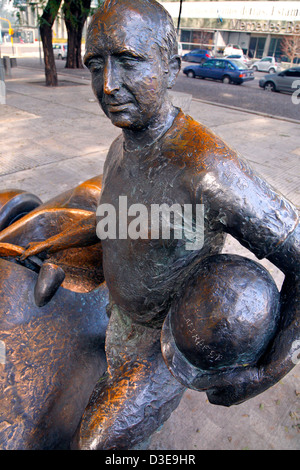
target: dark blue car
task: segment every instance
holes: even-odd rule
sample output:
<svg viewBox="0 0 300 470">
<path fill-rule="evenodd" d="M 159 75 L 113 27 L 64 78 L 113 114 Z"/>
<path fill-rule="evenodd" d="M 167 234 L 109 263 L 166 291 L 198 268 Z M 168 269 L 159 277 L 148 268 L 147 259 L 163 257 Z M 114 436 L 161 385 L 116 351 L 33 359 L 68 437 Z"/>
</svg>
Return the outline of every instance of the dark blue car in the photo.
<svg viewBox="0 0 300 470">
<path fill-rule="evenodd" d="M 231 59 L 232 60 L 224 59 L 210 59 L 200 65 L 189 65 L 183 69 L 183 73 L 192 78 L 198 77 L 203 78 L 209 78 L 223 81 L 223 83 L 233 83 L 240 84 L 246 81 L 254 80 L 254 74 L 252 70 L 247 68 L 243 63 L 237 60 Z"/>
<path fill-rule="evenodd" d="M 183 61 L 199 63 L 203 63 L 204 62 L 208 59 L 211 58 L 211 54 L 208 50 L 202 49 L 195 49 L 185 54 L 182 58 Z"/>
</svg>

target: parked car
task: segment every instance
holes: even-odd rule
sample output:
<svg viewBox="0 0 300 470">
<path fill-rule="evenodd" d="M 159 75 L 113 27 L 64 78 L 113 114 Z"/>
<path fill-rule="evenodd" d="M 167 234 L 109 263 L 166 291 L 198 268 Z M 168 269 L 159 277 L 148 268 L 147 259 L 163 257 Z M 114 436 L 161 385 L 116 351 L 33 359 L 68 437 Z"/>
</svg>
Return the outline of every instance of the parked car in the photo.
<svg viewBox="0 0 300 470">
<path fill-rule="evenodd" d="M 203 78 L 209 78 L 223 81 L 223 83 L 233 83 L 240 84 L 246 81 L 254 80 L 254 74 L 252 70 L 247 68 L 243 63 L 237 60 L 231 59 L 232 60 L 224 59 L 210 59 L 200 65 L 188 65 L 183 69 L 183 73 L 192 78 L 198 77 Z"/>
<path fill-rule="evenodd" d="M 247 56 L 238 54 L 233 54 L 225 57 L 225 59 L 235 59 L 240 61 L 244 63 L 245 65 L 250 66 L 252 62 L 252 61 L 247 58 Z"/>
<path fill-rule="evenodd" d="M 283 91 L 292 93 L 296 90 L 295 86 L 293 89 L 293 84 L 297 79 L 299 82 L 298 89 L 300 84 L 300 67 L 293 67 L 276 74 L 267 75 L 259 81 L 259 86 L 264 89 L 268 91 Z"/>
<path fill-rule="evenodd" d="M 242 49 L 239 45 L 232 44 L 228 44 L 225 48 L 223 52 L 223 55 L 226 56 L 236 54 L 241 55 L 245 54 L 244 53 Z"/>
<path fill-rule="evenodd" d="M 55 59 L 62 59 L 62 60 L 67 58 L 67 51 L 68 47 L 67 44 L 63 44 L 59 43 L 60 44 L 53 44 L 53 48 L 54 56 Z"/>
<path fill-rule="evenodd" d="M 256 71 L 264 71 L 270 73 L 275 73 L 280 71 L 281 69 L 280 64 L 276 62 L 275 58 L 273 57 L 265 57 L 260 60 L 253 63 L 252 65 L 252 69 Z"/>
<path fill-rule="evenodd" d="M 183 55 L 182 60 L 185 61 L 199 63 L 201 63 L 205 61 L 209 58 L 211 58 L 211 54 L 210 51 L 202 49 L 195 49 Z"/>
</svg>

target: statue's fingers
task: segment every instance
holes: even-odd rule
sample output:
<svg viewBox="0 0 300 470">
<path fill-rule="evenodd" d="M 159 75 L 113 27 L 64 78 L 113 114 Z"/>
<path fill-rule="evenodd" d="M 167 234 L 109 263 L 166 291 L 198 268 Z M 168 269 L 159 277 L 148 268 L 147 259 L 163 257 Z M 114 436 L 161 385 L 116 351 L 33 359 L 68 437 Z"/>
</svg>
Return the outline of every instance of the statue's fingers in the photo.
<svg viewBox="0 0 300 470">
<path fill-rule="evenodd" d="M 28 244 L 23 252 L 20 257 L 20 260 L 23 261 L 27 258 L 31 256 L 34 256 L 40 253 L 44 248 L 44 244 L 39 242 L 32 242 Z"/>
</svg>

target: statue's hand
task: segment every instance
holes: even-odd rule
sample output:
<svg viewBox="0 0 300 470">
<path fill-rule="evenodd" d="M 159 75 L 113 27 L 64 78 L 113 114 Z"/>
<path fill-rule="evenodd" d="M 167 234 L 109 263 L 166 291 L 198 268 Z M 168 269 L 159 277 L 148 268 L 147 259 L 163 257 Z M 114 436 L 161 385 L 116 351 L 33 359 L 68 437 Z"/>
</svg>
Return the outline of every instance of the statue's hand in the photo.
<svg viewBox="0 0 300 470">
<path fill-rule="evenodd" d="M 65 277 L 65 274 L 62 268 L 52 263 L 44 262 L 41 266 L 34 289 L 34 296 L 35 302 L 38 307 L 42 307 L 48 303 L 52 298 L 62 283 Z M 31 258 L 41 253 L 46 254 L 51 247 L 48 240 L 40 242 L 30 242 L 25 249 L 19 259 L 23 262 L 27 258 Z"/>
<path fill-rule="evenodd" d="M 190 378 L 190 384 L 187 379 L 183 383 L 189 388 L 199 391 L 206 392 L 209 401 L 213 404 L 225 406 L 230 406 L 234 404 L 238 404 L 262 392 L 277 381 L 271 377 L 267 377 L 266 369 L 262 366 L 248 365 L 250 366 L 241 366 L 207 372 L 198 370 L 194 369 L 193 377 Z M 186 374 L 186 378 L 189 379 L 188 374 Z"/>
<path fill-rule="evenodd" d="M 264 391 L 276 382 L 276 380 L 272 381 L 271 377 L 267 378 L 263 367 L 257 367 L 242 367 L 223 374 L 219 377 L 220 383 L 214 386 L 206 392 L 209 402 L 216 405 L 229 406 L 240 403 L 263 392 Z"/>
<path fill-rule="evenodd" d="M 46 239 L 45 241 L 39 242 L 31 242 L 28 244 L 23 252 L 20 257 L 20 260 L 23 261 L 27 258 L 33 256 L 37 255 L 43 252 L 47 253 L 48 251 L 51 247 L 47 241 Z"/>
</svg>

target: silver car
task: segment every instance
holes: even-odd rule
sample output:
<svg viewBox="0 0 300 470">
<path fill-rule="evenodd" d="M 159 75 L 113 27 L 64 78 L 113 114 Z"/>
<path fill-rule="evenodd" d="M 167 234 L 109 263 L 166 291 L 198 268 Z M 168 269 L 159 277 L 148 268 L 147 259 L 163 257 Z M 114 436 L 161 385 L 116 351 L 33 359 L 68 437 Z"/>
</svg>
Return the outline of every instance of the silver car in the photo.
<svg viewBox="0 0 300 470">
<path fill-rule="evenodd" d="M 280 71 L 281 69 L 280 65 L 276 62 L 274 57 L 265 57 L 260 60 L 253 63 L 251 68 L 255 71 L 262 71 L 270 73 L 275 73 Z"/>
<path fill-rule="evenodd" d="M 293 93 L 300 85 L 300 67 L 293 67 L 291 68 L 276 74 L 267 75 L 259 81 L 259 86 L 264 89 L 268 91 L 283 91 Z"/>
</svg>

